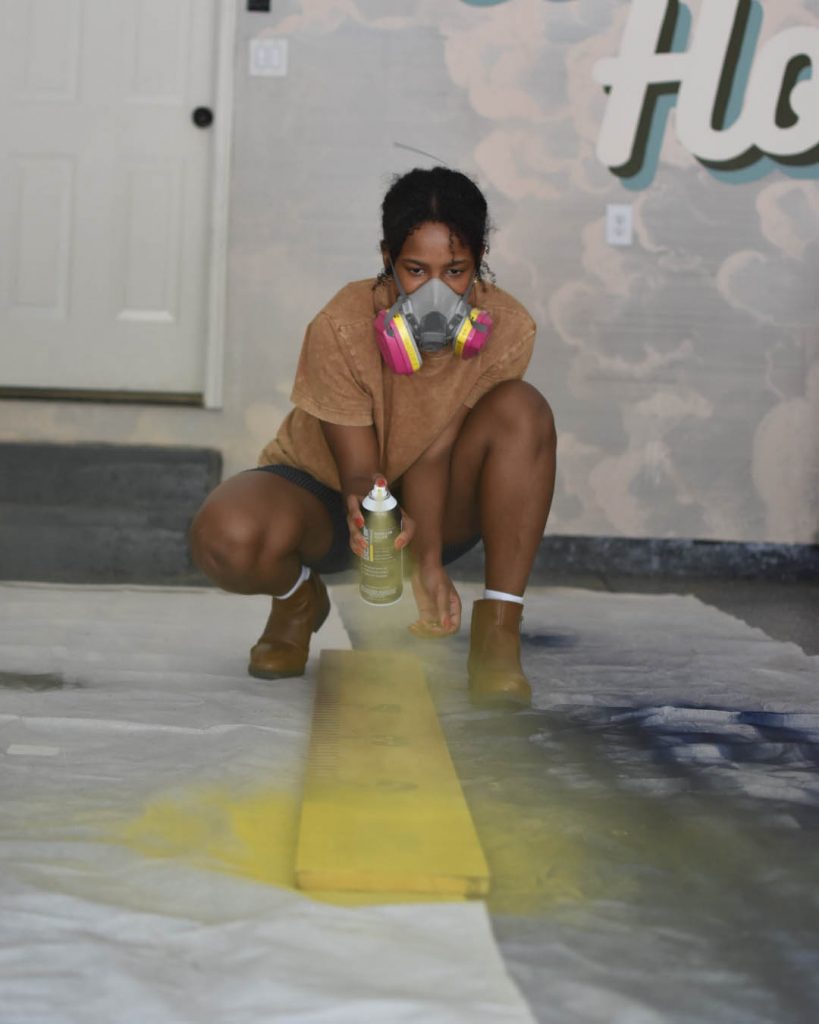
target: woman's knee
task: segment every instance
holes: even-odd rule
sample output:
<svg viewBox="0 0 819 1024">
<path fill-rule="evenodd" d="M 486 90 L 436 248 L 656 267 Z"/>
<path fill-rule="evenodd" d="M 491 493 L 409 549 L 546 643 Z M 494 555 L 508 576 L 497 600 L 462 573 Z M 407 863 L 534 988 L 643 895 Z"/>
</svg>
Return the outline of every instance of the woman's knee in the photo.
<svg viewBox="0 0 819 1024">
<path fill-rule="evenodd" d="M 242 579 L 250 576 L 258 562 L 259 555 L 264 545 L 264 534 L 257 520 L 238 509 L 213 501 L 207 501 L 194 518 L 189 533 L 190 548 L 194 561 L 207 576 L 223 586 L 238 587 Z"/>
<path fill-rule="evenodd" d="M 547 400 L 532 384 L 521 380 L 503 381 L 481 398 L 476 408 L 482 407 L 491 418 L 493 430 L 533 440 L 540 446 L 555 448 L 557 435 L 553 412 Z"/>
</svg>

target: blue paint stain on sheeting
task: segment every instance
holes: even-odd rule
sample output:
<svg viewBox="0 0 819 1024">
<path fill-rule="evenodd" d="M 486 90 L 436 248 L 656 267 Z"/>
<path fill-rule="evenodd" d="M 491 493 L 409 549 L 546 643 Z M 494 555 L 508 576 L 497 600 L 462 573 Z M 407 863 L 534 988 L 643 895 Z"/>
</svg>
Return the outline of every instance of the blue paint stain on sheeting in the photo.
<svg viewBox="0 0 819 1024">
<path fill-rule="evenodd" d="M 521 637 L 522 644 L 536 647 L 551 648 L 567 648 L 575 646 L 578 643 L 576 635 L 567 633 L 537 633 L 533 634 L 522 632 Z"/>
<path fill-rule="evenodd" d="M 746 798 L 814 809 L 819 808 L 819 714 L 810 712 L 779 712 L 691 705 L 671 704 L 631 708 L 591 705 L 567 707 L 548 713 L 549 727 L 537 730 L 529 737 L 537 744 L 546 745 L 557 734 L 568 731 L 599 736 L 601 753 L 615 765 L 621 781 L 640 777 L 640 763 L 647 777 L 649 764 L 664 765 L 666 770 L 686 777 L 693 789 L 729 790 Z"/>
<path fill-rule="evenodd" d="M 671 705 L 627 710 L 613 713 L 609 719 L 609 726 L 637 728 L 653 740 L 658 749 L 673 753 L 677 748 L 696 747 L 713 751 L 714 757 L 726 761 L 819 766 L 819 714 L 744 711 L 706 707 Z"/>
</svg>

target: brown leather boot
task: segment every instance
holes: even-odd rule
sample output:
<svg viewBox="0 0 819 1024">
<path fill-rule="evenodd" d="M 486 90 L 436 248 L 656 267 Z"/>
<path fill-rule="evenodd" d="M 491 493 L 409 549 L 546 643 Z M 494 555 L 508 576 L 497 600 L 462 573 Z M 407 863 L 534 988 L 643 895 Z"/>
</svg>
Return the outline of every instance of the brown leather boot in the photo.
<svg viewBox="0 0 819 1024">
<path fill-rule="evenodd" d="M 474 603 L 471 622 L 471 636 L 468 663 L 470 701 L 474 704 L 483 707 L 515 709 L 531 706 L 531 687 L 522 670 L 520 659 L 520 627 L 523 605 L 513 602 L 482 598 Z"/>
<path fill-rule="evenodd" d="M 309 577 L 288 599 L 273 598 L 271 611 L 262 635 L 257 643 L 251 648 L 248 672 L 256 678 L 271 679 L 303 675 L 308 657 L 311 634 L 318 631 L 329 613 L 330 602 L 324 583 L 314 570 Z"/>
</svg>

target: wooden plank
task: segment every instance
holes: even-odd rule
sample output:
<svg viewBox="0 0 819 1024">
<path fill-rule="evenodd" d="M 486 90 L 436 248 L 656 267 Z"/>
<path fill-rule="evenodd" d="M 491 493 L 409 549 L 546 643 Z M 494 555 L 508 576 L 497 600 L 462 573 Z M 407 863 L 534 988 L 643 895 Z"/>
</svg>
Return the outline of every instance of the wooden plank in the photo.
<svg viewBox="0 0 819 1024">
<path fill-rule="evenodd" d="M 324 650 L 321 656 L 297 846 L 295 874 L 297 885 L 305 890 L 447 894 L 454 896 L 483 896 L 489 892 L 489 869 L 460 787 L 419 660 L 396 652 Z"/>
</svg>

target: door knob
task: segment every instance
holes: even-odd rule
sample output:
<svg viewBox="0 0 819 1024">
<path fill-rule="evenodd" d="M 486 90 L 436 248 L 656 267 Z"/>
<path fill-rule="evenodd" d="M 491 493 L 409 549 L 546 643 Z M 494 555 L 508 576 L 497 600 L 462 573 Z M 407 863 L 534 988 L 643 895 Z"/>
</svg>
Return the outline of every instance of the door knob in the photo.
<svg viewBox="0 0 819 1024">
<path fill-rule="evenodd" d="M 192 113 L 192 119 L 194 124 L 200 128 L 207 128 L 213 123 L 213 113 L 211 109 L 207 107 L 201 106 L 194 109 Z"/>
</svg>

